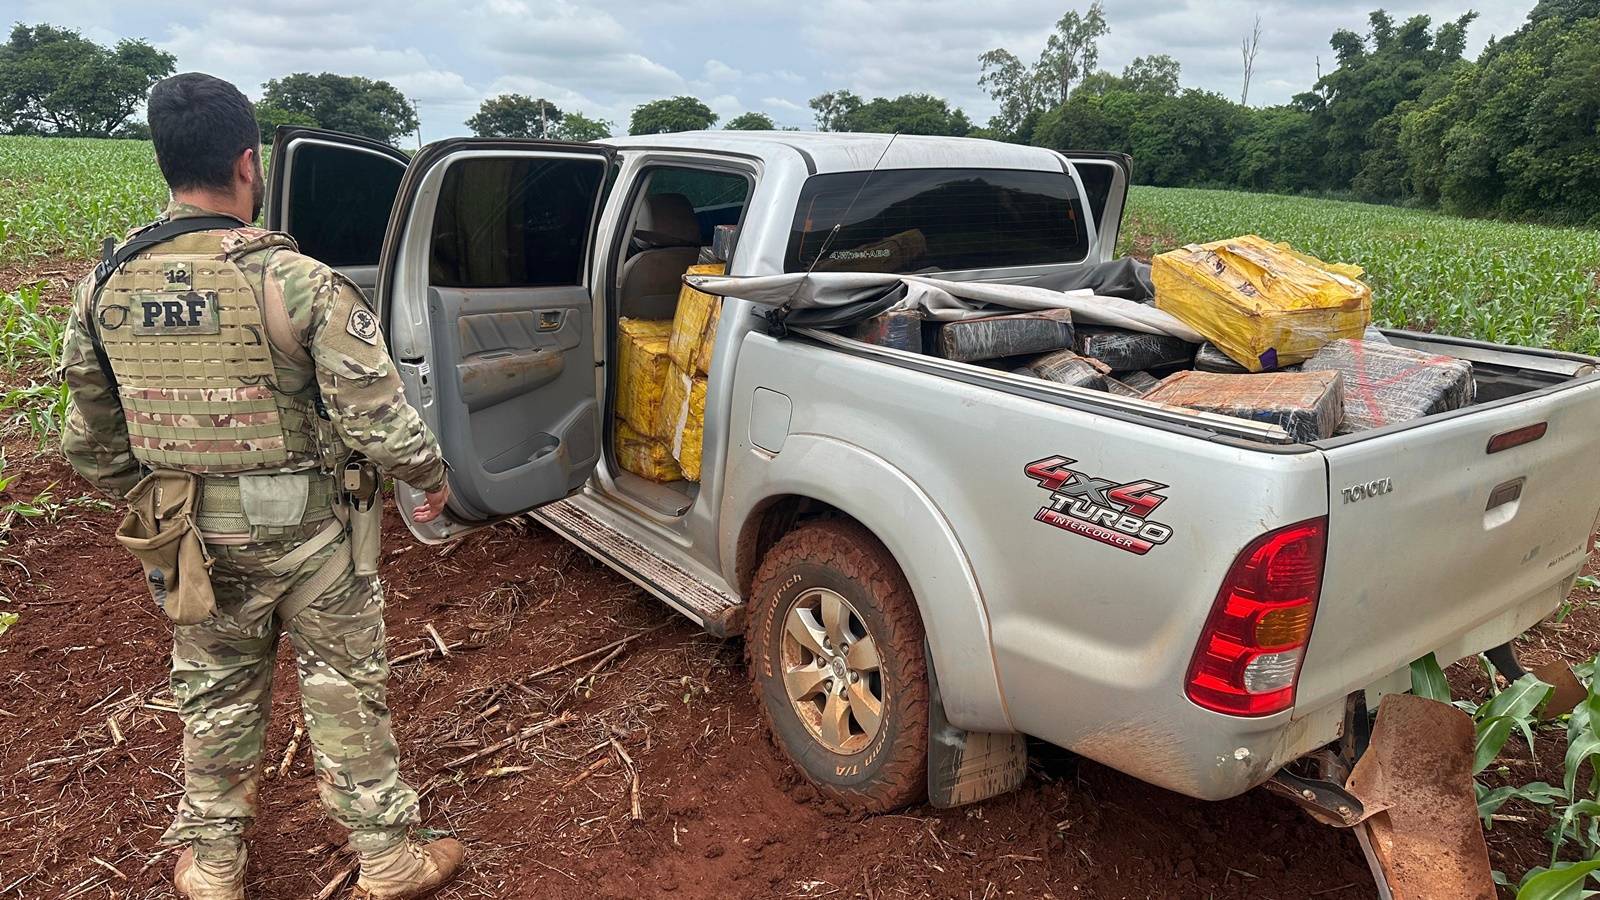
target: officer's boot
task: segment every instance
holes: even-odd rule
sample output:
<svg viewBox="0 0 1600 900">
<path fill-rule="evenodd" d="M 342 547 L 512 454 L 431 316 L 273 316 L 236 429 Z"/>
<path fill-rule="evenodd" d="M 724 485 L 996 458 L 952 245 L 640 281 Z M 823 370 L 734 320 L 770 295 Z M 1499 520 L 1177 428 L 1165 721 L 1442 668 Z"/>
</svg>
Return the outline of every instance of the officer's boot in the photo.
<svg viewBox="0 0 1600 900">
<path fill-rule="evenodd" d="M 246 853 L 242 847 L 237 847 L 230 852 L 213 852 L 202 846 L 202 852 L 197 856 L 195 847 L 191 846 L 183 851 L 178 860 L 174 872 L 174 886 L 179 894 L 191 900 L 244 900 Z"/>
<path fill-rule="evenodd" d="M 448 882 L 457 874 L 465 854 L 465 847 L 456 839 L 446 838 L 420 846 L 409 839 L 402 840 L 383 850 L 359 853 L 360 872 L 354 896 L 373 900 L 409 900 L 430 894 Z"/>
</svg>

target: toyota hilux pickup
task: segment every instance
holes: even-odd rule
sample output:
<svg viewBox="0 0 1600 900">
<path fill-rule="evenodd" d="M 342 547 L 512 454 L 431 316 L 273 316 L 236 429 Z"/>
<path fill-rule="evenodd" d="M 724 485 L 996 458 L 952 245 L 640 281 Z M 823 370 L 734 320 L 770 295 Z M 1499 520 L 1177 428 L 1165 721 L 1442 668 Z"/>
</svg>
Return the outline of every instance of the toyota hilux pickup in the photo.
<svg viewBox="0 0 1600 900">
<path fill-rule="evenodd" d="M 672 318 L 686 271 L 721 226 L 734 226 L 728 276 L 759 276 L 871 265 L 949 280 L 1023 283 L 1113 259 L 1129 183 L 1129 159 L 955 138 L 807 133 L 706 132 L 623 138 L 592 144 L 492 139 L 444 139 L 410 156 L 359 138 L 308 129 L 280 129 L 272 156 L 267 221 L 368 291 L 409 397 L 438 436 L 450 466 L 451 503 L 440 521 L 410 528 L 431 543 L 525 512 L 714 634 L 744 637 L 750 673 L 777 745 L 822 790 L 860 809 L 967 802 L 1016 786 L 1030 735 L 1184 795 L 1222 800 L 1267 782 L 1288 765 L 1336 743 L 1381 695 L 1408 690 L 1407 664 L 1431 653 L 1444 663 L 1503 645 L 1557 609 L 1586 560 L 1600 502 L 1600 383 L 1594 357 L 1390 330 L 1391 343 L 1471 361 L 1476 383 L 1472 405 L 1363 432 L 1299 444 L 1273 425 L 1205 414 L 859 341 L 828 330 L 769 328 L 770 310 L 736 296 L 723 298 L 707 384 L 701 479 L 658 484 L 621 469 L 612 446 L 619 318 Z M 873 248 L 911 227 L 927 236 L 914 252 L 887 254 Z M 403 510 L 420 497 L 398 485 Z"/>
</svg>

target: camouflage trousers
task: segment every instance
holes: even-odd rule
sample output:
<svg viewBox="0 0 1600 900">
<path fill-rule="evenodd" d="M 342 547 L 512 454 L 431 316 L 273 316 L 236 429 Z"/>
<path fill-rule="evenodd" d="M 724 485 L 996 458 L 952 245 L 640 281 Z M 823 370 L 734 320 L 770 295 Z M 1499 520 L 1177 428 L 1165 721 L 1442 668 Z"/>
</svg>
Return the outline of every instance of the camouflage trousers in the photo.
<svg viewBox="0 0 1600 900">
<path fill-rule="evenodd" d="M 265 737 L 271 710 L 272 679 L 280 633 L 286 633 L 295 657 L 303 711 L 323 803 L 336 820 L 351 830 L 351 846 L 359 852 L 377 852 L 404 838 L 418 818 L 418 794 L 401 779 L 385 694 L 388 676 L 381 590 L 375 578 L 358 578 L 348 568 L 329 589 L 290 622 L 281 622 L 275 607 L 286 594 L 312 576 L 345 538 L 337 539 L 288 575 L 273 576 L 266 569 L 318 529 L 305 525 L 306 535 L 239 546 L 208 544 L 218 613 L 201 624 L 175 627 L 170 686 L 184 724 L 185 791 L 164 842 L 192 845 L 200 858 L 228 858 L 239 851 L 244 830 L 255 814 Z"/>
</svg>

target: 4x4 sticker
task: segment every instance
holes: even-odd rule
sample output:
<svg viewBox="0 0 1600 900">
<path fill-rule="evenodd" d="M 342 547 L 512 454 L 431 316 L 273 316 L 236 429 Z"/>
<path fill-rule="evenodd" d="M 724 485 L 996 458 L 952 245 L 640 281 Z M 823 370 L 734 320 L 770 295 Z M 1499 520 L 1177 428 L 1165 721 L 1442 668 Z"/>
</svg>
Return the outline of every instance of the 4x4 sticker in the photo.
<svg viewBox="0 0 1600 900">
<path fill-rule="evenodd" d="M 1033 461 L 1025 467 L 1025 474 L 1051 493 L 1048 503 L 1035 514 L 1035 520 L 1141 556 L 1170 539 L 1173 530 L 1168 525 L 1147 519 L 1149 515 L 1168 498 L 1157 492 L 1169 486 L 1148 480 L 1121 483 L 1088 475 L 1068 468 L 1076 461 L 1059 455 Z"/>
</svg>

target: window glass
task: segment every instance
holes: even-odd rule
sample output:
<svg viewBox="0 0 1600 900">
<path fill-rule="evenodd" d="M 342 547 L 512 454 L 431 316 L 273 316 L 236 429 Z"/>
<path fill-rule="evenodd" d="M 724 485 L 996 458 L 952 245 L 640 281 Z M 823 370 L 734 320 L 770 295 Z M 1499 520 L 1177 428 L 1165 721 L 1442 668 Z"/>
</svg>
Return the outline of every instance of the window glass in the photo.
<svg viewBox="0 0 1600 900">
<path fill-rule="evenodd" d="M 303 253 L 331 266 L 377 265 L 395 196 L 405 170 L 402 164 L 374 152 L 303 142 L 293 150 L 285 224 Z"/>
<path fill-rule="evenodd" d="M 581 285 L 592 218 L 606 168 L 601 158 L 493 157 L 455 160 L 445 172 L 433 227 L 429 282 L 440 287 L 488 287 Z"/>
<path fill-rule="evenodd" d="M 1064 172 L 963 169 L 924 169 L 842 173 L 812 176 L 802 188 L 786 258 L 786 271 L 820 270 L 907 273 L 1070 263 L 1083 260 L 1089 252 L 1081 202 L 1072 179 Z M 835 224 L 842 226 L 830 241 Z"/>
<path fill-rule="evenodd" d="M 701 245 L 710 245 L 716 225 L 737 225 L 749 194 L 749 181 L 745 176 L 728 172 L 664 167 L 652 171 L 645 191 L 646 195 L 680 194 L 686 197 L 694 211 L 701 233 Z"/>
<path fill-rule="evenodd" d="M 1104 216 L 1109 196 L 1115 177 L 1116 167 L 1109 163 L 1086 162 L 1075 165 L 1084 187 L 1090 213 L 1098 225 L 1104 223 Z"/>
</svg>

